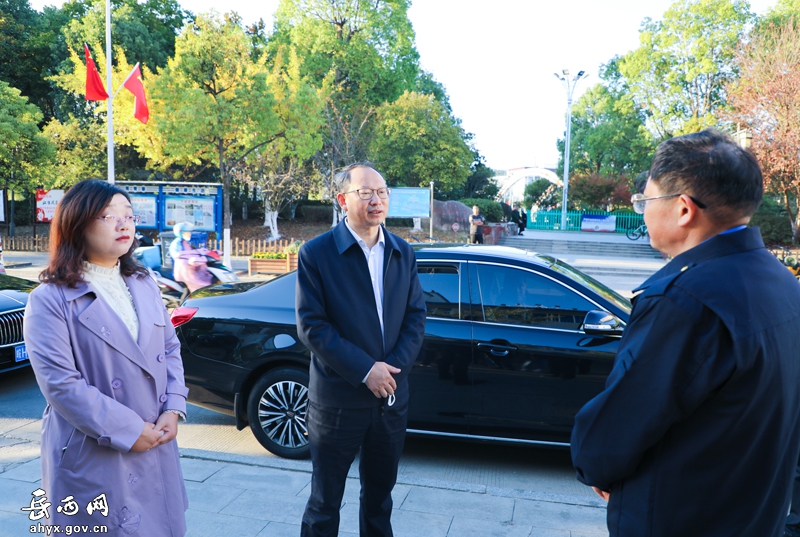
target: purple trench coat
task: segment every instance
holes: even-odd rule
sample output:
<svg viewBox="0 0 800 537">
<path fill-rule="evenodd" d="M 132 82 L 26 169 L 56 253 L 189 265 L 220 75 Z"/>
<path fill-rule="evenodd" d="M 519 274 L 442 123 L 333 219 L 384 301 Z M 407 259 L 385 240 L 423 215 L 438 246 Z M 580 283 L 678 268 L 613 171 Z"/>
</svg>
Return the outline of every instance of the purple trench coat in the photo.
<svg viewBox="0 0 800 537">
<path fill-rule="evenodd" d="M 79 283 L 75 289 L 53 284 L 42 284 L 30 294 L 24 321 L 25 344 L 40 388 L 48 403 L 43 414 L 41 446 L 42 487 L 50 504 L 49 517 L 30 524 L 74 525 L 107 525 L 109 535 L 121 536 L 164 537 L 182 536 L 186 533 L 185 514 L 188 503 L 181 470 L 177 443 L 173 441 L 143 453 L 129 451 L 140 435 L 146 421 L 154 423 L 165 408 L 185 411 L 188 390 L 185 386 L 179 343 L 156 286 L 149 277 L 136 275 L 125 279 L 133 298 L 139 321 L 138 342 L 134 340 L 120 317 L 105 300 L 97 297 L 89 283 Z M 108 509 L 103 509 L 103 493 Z"/>
</svg>

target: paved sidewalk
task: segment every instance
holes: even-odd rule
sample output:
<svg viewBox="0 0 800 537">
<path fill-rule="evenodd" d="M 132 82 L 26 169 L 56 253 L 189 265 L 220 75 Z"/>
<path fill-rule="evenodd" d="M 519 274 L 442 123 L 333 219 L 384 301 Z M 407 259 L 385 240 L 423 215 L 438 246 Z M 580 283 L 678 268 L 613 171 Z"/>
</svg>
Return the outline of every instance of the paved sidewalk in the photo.
<svg viewBox="0 0 800 537">
<path fill-rule="evenodd" d="M 393 494 L 394 502 L 393 526 L 398 537 L 605 537 L 605 509 L 601 500 L 450 482 L 408 478 L 400 475 Z M 299 536 L 299 524 L 309 492 L 310 470 L 308 461 L 268 460 L 253 457 L 231 456 L 218 452 L 182 449 L 182 465 L 190 506 L 187 514 L 188 536 L 205 537 L 251 536 L 266 537 Z M 20 508 L 30 505 L 33 491 L 40 487 L 39 443 L 31 439 L 40 424 L 38 420 L 4 433 L 0 438 L 0 537 L 29 536 L 32 523 Z M 358 535 L 358 504 L 359 484 L 356 473 L 351 470 L 341 511 L 341 535 Z M 61 499 L 47 498 L 54 506 Z"/>
</svg>

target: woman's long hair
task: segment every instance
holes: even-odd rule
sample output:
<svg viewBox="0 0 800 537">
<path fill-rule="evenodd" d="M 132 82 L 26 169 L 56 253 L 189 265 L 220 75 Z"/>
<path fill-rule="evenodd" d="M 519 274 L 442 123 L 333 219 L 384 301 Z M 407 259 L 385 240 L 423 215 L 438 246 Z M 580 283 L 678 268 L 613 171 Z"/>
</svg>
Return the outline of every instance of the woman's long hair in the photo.
<svg viewBox="0 0 800 537">
<path fill-rule="evenodd" d="M 87 260 L 85 249 L 85 232 L 101 215 L 116 194 L 122 194 L 130 203 L 130 197 L 125 190 L 100 180 L 84 180 L 71 187 L 58 204 L 51 224 L 50 237 L 50 261 L 48 267 L 39 275 L 39 280 L 46 283 L 64 284 L 73 289 L 82 280 L 83 262 Z M 130 276 L 137 273 L 146 274 L 146 270 L 132 258 L 132 253 L 138 245 L 138 241 L 135 237 L 131 247 L 120 259 L 120 271 L 123 276 Z"/>
</svg>

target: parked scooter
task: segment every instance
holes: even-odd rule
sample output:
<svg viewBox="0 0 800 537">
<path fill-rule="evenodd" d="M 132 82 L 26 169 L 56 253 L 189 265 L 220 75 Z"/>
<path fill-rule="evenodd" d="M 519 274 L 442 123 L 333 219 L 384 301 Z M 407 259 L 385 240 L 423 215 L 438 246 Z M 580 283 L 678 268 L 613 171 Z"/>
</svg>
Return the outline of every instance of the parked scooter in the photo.
<svg viewBox="0 0 800 537">
<path fill-rule="evenodd" d="M 159 287 L 164 304 L 169 310 L 179 306 L 190 293 L 188 288 L 183 282 L 179 282 L 174 279 L 172 268 L 162 265 L 160 244 L 151 246 L 141 246 L 134 251 L 134 258 L 147 268 L 151 276 Z M 224 265 L 218 252 L 205 249 L 198 249 L 194 250 L 187 250 L 185 254 L 205 259 L 206 267 L 213 277 L 212 284 L 221 283 L 238 282 L 239 278 L 234 271 Z"/>
<path fill-rule="evenodd" d="M 798 260 L 798 256 L 794 254 L 789 250 L 781 246 L 771 246 L 771 250 L 778 260 L 782 262 L 795 277 L 800 281 L 800 260 Z"/>
</svg>

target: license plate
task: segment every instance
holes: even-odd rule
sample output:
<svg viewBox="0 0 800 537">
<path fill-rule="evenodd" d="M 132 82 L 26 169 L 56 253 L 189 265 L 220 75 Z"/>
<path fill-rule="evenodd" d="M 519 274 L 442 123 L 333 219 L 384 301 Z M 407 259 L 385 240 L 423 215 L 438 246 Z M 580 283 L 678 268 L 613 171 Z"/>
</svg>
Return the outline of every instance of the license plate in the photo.
<svg viewBox="0 0 800 537">
<path fill-rule="evenodd" d="M 22 362 L 30 359 L 27 353 L 26 346 L 23 344 L 15 347 L 15 362 Z"/>
</svg>

